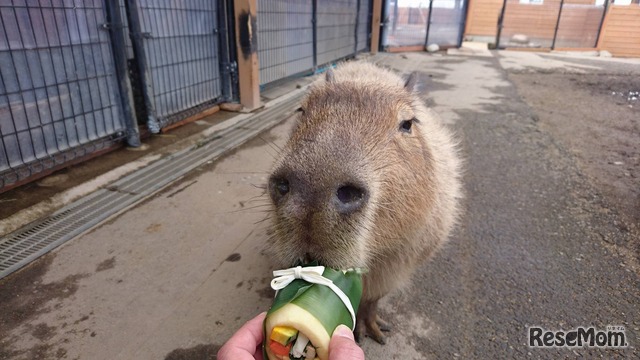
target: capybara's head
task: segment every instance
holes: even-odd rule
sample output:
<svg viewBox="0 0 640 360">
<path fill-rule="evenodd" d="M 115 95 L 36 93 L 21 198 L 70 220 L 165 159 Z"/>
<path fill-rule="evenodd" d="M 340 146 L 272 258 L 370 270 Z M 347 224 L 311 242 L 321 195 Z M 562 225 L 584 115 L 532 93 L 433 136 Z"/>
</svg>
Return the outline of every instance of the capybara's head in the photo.
<svg viewBox="0 0 640 360">
<path fill-rule="evenodd" d="M 281 151 L 268 181 L 268 192 L 273 204 L 273 233 L 267 245 L 275 261 L 284 267 L 315 260 L 321 264 L 335 268 L 366 267 L 379 254 L 392 252 L 395 247 L 411 246 L 407 239 L 416 235 L 428 214 L 433 191 L 431 176 L 432 168 L 429 146 L 421 132 L 421 116 L 424 110 L 413 91 L 412 78 L 406 81 L 389 71 L 367 64 L 346 64 L 329 73 L 312 86 L 303 102 L 289 140 Z"/>
</svg>

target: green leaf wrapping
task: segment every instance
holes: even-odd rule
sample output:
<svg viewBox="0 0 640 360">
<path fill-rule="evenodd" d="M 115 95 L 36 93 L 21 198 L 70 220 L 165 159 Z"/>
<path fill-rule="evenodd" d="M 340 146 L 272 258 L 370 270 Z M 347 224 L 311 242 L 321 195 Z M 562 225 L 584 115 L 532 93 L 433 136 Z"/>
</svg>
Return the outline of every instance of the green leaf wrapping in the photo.
<svg viewBox="0 0 640 360">
<path fill-rule="evenodd" d="M 304 309 L 318 319 L 330 336 L 341 323 L 353 329 L 353 322 L 350 313 L 340 298 L 328 287 L 323 285 L 310 283 L 301 279 L 296 279 L 278 292 L 270 309 L 267 314 L 267 318 L 273 313 L 288 303 L 292 303 Z M 355 271 L 349 271 L 345 273 L 326 267 L 322 275 L 326 278 L 332 280 L 336 286 L 342 290 L 349 298 L 355 313 L 357 313 L 362 294 L 362 275 Z M 269 334 L 265 334 L 265 339 L 269 339 Z M 307 266 L 316 264 L 308 264 Z"/>
</svg>

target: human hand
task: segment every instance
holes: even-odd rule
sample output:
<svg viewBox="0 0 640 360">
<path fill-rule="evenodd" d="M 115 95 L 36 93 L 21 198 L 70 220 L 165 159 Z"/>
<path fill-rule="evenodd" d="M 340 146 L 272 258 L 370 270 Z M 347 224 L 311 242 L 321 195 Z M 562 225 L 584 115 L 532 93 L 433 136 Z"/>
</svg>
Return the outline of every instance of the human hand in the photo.
<svg viewBox="0 0 640 360">
<path fill-rule="evenodd" d="M 343 325 L 339 325 L 335 330 L 330 341 L 329 348 L 329 360 L 365 360 L 364 352 L 356 343 L 352 332 L 349 328 Z"/>
<path fill-rule="evenodd" d="M 263 323 L 266 315 L 265 311 L 243 325 L 223 346 L 218 352 L 217 357 L 218 360 L 263 360 L 262 350 L 263 334 Z"/>
<path fill-rule="evenodd" d="M 232 336 L 219 351 L 217 355 L 217 360 L 263 360 L 261 345 L 263 338 L 263 333 L 262 326 L 266 313 L 261 313 L 253 319 L 249 321 Z M 363 350 L 355 343 L 353 334 L 349 328 L 341 324 L 334 332 L 329 345 L 329 360 L 365 360 Z"/>
</svg>

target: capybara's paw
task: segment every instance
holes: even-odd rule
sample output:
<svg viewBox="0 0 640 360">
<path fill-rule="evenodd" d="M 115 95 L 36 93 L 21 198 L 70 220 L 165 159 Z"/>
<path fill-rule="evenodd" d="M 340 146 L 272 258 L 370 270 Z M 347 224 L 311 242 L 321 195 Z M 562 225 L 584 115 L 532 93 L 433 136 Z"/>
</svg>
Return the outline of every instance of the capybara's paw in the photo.
<svg viewBox="0 0 640 360">
<path fill-rule="evenodd" d="M 377 317 L 374 313 L 374 316 L 366 322 L 367 334 L 370 337 L 377 342 L 382 345 L 386 344 L 386 337 L 383 335 L 382 330 L 379 326 L 377 321 Z"/>
<path fill-rule="evenodd" d="M 357 343 L 361 343 L 364 338 L 366 334 L 366 328 L 363 322 L 361 321 L 357 321 L 357 323 L 356 327 L 353 332 L 354 334 L 354 338 Z"/>
<path fill-rule="evenodd" d="M 378 316 L 376 316 L 376 322 L 379 327 L 380 331 L 384 332 L 388 332 L 392 331 L 392 328 L 390 324 L 389 323 Z"/>
</svg>

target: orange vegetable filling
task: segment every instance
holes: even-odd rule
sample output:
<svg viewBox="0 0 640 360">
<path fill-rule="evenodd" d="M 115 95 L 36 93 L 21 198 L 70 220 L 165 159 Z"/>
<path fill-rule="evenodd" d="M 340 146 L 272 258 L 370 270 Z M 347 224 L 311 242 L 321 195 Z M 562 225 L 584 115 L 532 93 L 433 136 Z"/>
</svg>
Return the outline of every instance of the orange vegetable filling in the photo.
<svg viewBox="0 0 640 360">
<path fill-rule="evenodd" d="M 288 356 L 291 349 L 292 345 L 291 343 L 286 346 L 284 346 L 276 341 L 271 340 L 269 344 L 269 346 L 271 350 L 275 355 L 284 356 Z"/>
</svg>

